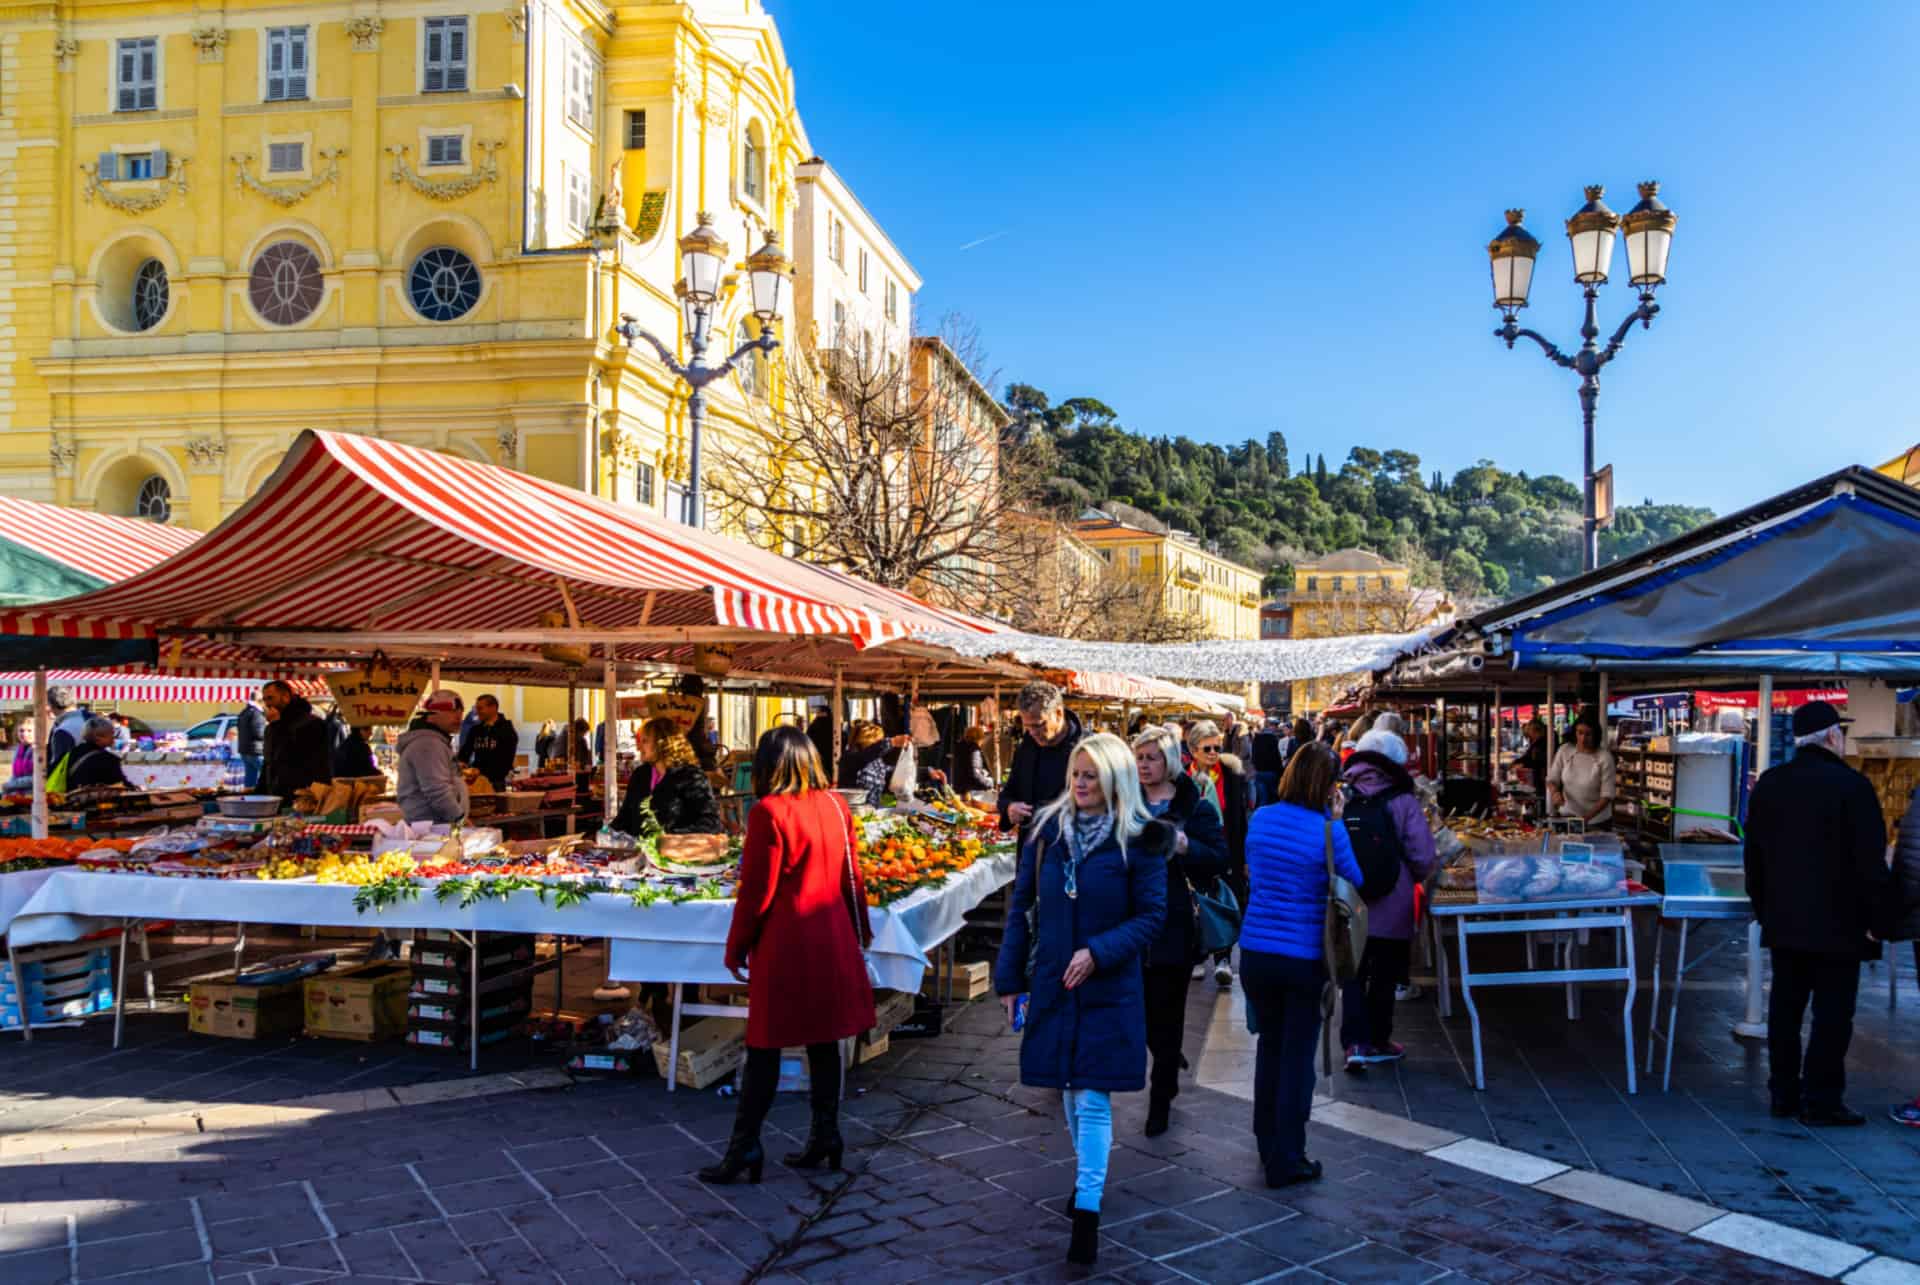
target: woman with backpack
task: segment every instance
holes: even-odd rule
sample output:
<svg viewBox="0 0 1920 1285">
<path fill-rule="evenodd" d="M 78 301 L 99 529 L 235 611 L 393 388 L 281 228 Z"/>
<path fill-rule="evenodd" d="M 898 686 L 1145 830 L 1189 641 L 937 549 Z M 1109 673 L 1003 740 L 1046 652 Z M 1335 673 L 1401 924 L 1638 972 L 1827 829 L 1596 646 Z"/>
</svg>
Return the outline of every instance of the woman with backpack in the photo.
<svg viewBox="0 0 1920 1285">
<path fill-rule="evenodd" d="M 1166 921 L 1146 957 L 1144 974 L 1147 1047 L 1152 1055 L 1149 1108 L 1143 1132 L 1151 1138 L 1167 1132 L 1171 1102 L 1177 1094 L 1191 968 L 1204 958 L 1194 890 L 1212 885 L 1227 869 L 1228 853 L 1221 815 L 1212 799 L 1204 795 L 1181 767 L 1180 742 L 1166 727 L 1147 726 L 1131 742 L 1147 812 L 1174 827 L 1173 844 L 1167 865 Z"/>
<path fill-rule="evenodd" d="M 1331 889 L 1329 867 L 1356 888 L 1362 880 L 1345 828 L 1339 821 L 1338 761 L 1330 747 L 1314 742 L 1298 751 L 1281 779 L 1278 802 L 1252 813 L 1245 847 L 1249 889 L 1240 938 L 1242 980 L 1257 1031 L 1254 1091 L 1254 1131 L 1269 1188 L 1320 1179 L 1323 1166 L 1305 1156 L 1306 1128 L 1315 1080 L 1314 1058 L 1329 981 L 1325 950 Z"/>
<path fill-rule="evenodd" d="M 1369 1065 L 1397 1062 L 1405 1056 L 1403 1047 L 1391 1039 L 1396 988 L 1407 973 L 1414 927 L 1415 888 L 1430 874 L 1436 861 L 1433 837 L 1412 779 L 1406 769 L 1407 747 L 1399 735 L 1377 726 L 1360 739 L 1343 773 L 1347 794 L 1342 816 L 1363 875 L 1362 890 L 1367 902 L 1367 939 L 1357 976 L 1343 987 L 1340 1041 L 1345 1051 L 1345 1070 L 1358 1075 Z"/>
</svg>

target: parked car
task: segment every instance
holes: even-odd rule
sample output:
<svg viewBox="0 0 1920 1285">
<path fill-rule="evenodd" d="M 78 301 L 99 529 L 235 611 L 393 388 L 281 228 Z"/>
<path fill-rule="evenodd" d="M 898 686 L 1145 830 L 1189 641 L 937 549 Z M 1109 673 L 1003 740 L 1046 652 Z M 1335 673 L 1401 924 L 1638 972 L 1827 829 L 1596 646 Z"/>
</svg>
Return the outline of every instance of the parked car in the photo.
<svg viewBox="0 0 1920 1285">
<path fill-rule="evenodd" d="M 237 714 L 226 714 L 222 713 L 187 728 L 186 735 L 190 743 L 217 743 L 232 740 L 236 736 Z"/>
</svg>

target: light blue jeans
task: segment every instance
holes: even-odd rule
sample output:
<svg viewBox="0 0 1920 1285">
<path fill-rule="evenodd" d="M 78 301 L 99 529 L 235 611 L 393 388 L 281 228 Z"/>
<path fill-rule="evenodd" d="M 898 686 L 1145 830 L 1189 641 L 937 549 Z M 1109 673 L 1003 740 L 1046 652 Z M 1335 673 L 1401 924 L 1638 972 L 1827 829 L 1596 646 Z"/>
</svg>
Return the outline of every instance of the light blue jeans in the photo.
<svg viewBox="0 0 1920 1285">
<path fill-rule="evenodd" d="M 1106 1179 L 1113 1135 L 1110 1093 L 1098 1090 L 1064 1090 L 1062 1095 L 1068 1130 L 1076 1151 L 1077 1167 L 1075 1193 L 1075 1208 L 1098 1214 Z"/>
</svg>

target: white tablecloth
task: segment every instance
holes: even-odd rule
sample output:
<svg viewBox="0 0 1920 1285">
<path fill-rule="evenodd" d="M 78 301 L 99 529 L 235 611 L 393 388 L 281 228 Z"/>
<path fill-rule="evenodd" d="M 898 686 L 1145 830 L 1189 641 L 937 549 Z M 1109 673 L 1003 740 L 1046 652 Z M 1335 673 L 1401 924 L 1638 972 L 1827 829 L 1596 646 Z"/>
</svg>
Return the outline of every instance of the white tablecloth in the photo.
<svg viewBox="0 0 1920 1285">
<path fill-rule="evenodd" d="M 201 879 L 56 870 L 0 876 L 0 913 L 0 919 L 16 947 L 77 939 L 128 919 L 553 933 L 613 939 L 610 973 L 617 979 L 638 981 L 729 982 L 722 957 L 733 908 L 732 901 L 662 902 L 642 908 L 620 894 L 596 894 L 580 904 L 557 909 L 526 892 L 461 908 L 456 900 L 437 902 L 429 885 L 417 899 L 363 914 L 354 908 L 355 887 L 287 881 Z M 957 930 L 966 912 L 1013 879 L 1014 857 L 1007 854 L 980 860 L 966 872 L 870 913 L 875 935 L 871 953 L 884 987 L 917 990 L 929 949 Z M 12 880 L 39 880 L 16 905 L 10 898 Z"/>
<path fill-rule="evenodd" d="M 19 911 L 56 872 L 56 867 L 0 874 L 0 936 L 8 932 L 8 926 Z"/>
</svg>

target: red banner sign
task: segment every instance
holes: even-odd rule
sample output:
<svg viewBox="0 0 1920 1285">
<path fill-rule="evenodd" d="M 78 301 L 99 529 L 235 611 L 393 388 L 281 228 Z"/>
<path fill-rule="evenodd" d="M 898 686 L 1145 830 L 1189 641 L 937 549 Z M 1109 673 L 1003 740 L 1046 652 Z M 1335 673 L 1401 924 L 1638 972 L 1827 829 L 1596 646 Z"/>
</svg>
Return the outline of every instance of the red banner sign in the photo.
<svg viewBox="0 0 1920 1285">
<path fill-rule="evenodd" d="M 1697 710 L 1711 714 L 1727 709 L 1743 711 L 1758 711 L 1759 699 L 1757 689 L 1740 692 L 1721 692 L 1697 691 L 1692 695 Z M 1794 689 L 1790 690 L 1775 690 L 1772 695 L 1772 706 L 1775 711 L 1791 710 L 1817 700 L 1843 706 L 1848 701 L 1845 689 Z"/>
</svg>

